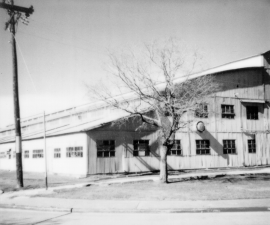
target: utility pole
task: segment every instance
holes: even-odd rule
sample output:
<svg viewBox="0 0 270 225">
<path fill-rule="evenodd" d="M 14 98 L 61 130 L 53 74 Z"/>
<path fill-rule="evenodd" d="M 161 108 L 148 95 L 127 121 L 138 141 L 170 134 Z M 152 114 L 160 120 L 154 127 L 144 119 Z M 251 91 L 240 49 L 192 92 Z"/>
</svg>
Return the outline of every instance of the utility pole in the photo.
<svg viewBox="0 0 270 225">
<path fill-rule="evenodd" d="M 13 71 L 13 94 L 14 106 L 15 138 L 16 160 L 17 185 L 18 188 L 23 187 L 23 179 L 22 156 L 22 147 L 20 117 L 19 97 L 18 88 L 18 71 L 17 62 L 16 41 L 15 37 L 16 31 L 15 29 L 20 19 L 27 23 L 27 18 L 34 12 L 33 7 L 27 8 L 14 5 L 14 0 L 6 1 L 10 3 L 8 5 L 5 0 L 0 3 L 0 8 L 6 9 L 10 17 L 10 19 L 6 22 L 5 26 L 5 30 L 9 28 L 12 36 L 11 39 L 12 49 Z M 21 14 L 24 13 L 25 17 Z"/>
</svg>

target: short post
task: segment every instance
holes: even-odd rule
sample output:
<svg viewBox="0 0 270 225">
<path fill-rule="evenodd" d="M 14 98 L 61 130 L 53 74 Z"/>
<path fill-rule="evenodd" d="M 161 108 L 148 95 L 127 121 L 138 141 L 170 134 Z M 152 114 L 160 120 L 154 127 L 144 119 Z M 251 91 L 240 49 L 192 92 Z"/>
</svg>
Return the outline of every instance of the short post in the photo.
<svg viewBox="0 0 270 225">
<path fill-rule="evenodd" d="M 48 185 L 47 170 L 47 158 L 46 143 L 46 119 L 45 110 L 43 116 L 43 117 L 44 137 L 44 149 L 45 165 L 45 180 L 46 190 L 48 189 Z"/>
</svg>

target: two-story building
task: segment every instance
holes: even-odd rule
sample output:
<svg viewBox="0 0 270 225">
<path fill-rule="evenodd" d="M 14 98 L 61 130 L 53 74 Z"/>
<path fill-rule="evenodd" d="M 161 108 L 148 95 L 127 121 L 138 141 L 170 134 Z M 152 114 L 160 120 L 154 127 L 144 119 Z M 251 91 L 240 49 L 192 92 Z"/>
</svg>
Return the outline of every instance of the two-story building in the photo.
<svg viewBox="0 0 270 225">
<path fill-rule="evenodd" d="M 169 170 L 204 168 L 255 166 L 270 164 L 270 52 L 261 54 L 233 62 L 199 73 L 191 75 L 189 79 L 212 74 L 223 88 L 212 97 L 208 99 L 208 103 L 203 106 L 204 112 L 199 114 L 189 113 L 185 116 L 195 122 L 177 133 L 174 147 L 168 154 L 168 166 Z M 21 123 L 23 141 L 22 146 L 23 171 L 45 172 L 45 155 L 47 159 L 47 167 L 49 173 L 63 174 L 79 176 L 84 176 L 88 174 L 134 172 L 138 172 L 159 170 L 159 145 L 156 128 L 149 126 L 143 129 L 137 130 L 141 120 L 130 118 L 121 126 L 115 125 L 113 121 L 129 116 L 127 113 L 104 105 L 105 104 L 96 103 L 64 110 L 46 115 L 46 152 L 44 138 L 43 119 L 42 115 L 23 119 Z M 15 159 L 14 124 L 0 130 L 0 170 L 15 170 Z M 195 127 L 198 122 L 203 122 L 206 129 L 200 133 Z M 182 78 L 178 78 L 175 82 L 181 82 Z"/>
</svg>

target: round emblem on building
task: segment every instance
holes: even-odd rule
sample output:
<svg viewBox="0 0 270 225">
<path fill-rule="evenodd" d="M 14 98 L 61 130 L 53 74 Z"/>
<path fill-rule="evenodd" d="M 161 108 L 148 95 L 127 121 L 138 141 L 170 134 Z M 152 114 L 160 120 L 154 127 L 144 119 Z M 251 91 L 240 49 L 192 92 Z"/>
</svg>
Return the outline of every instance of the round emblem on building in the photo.
<svg viewBox="0 0 270 225">
<path fill-rule="evenodd" d="M 197 122 L 196 127 L 197 131 L 202 132 L 205 130 L 205 126 L 203 122 L 202 121 L 198 121 L 200 122 Z"/>
</svg>

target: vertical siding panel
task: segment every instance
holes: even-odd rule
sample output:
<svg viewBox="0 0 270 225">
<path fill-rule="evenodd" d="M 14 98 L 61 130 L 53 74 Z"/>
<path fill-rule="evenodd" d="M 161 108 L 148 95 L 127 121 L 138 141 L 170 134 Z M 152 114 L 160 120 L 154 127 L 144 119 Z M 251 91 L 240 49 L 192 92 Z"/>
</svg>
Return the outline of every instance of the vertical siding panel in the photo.
<svg viewBox="0 0 270 225">
<path fill-rule="evenodd" d="M 88 158 L 89 156 L 88 164 L 89 162 L 88 167 L 88 174 L 96 174 L 96 164 L 97 160 L 96 151 L 95 152 L 96 147 L 95 143 L 92 139 L 90 135 L 88 133 L 87 137 L 88 141 Z"/>
</svg>

